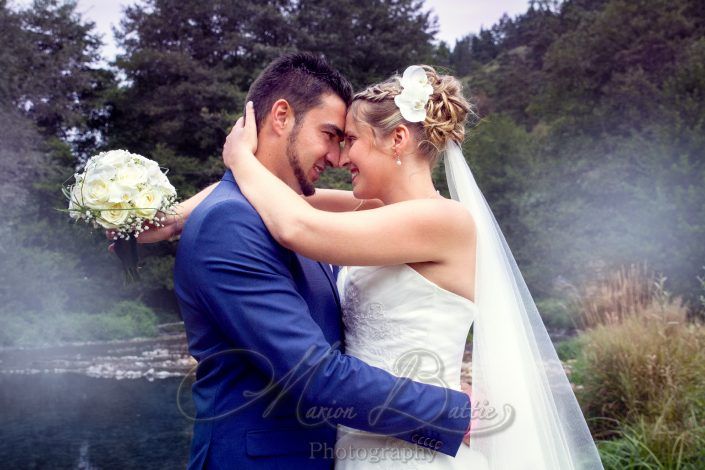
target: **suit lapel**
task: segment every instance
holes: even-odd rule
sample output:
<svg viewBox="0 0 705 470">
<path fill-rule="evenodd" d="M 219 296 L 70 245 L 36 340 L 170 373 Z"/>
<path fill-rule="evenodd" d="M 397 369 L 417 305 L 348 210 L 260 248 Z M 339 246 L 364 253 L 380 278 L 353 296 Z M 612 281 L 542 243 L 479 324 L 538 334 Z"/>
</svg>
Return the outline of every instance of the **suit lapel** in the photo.
<svg viewBox="0 0 705 470">
<path fill-rule="evenodd" d="M 341 309 L 341 304 L 338 292 L 336 279 L 333 274 L 337 275 L 339 268 L 336 266 L 333 267 L 333 272 L 330 268 L 327 263 L 323 263 L 312 260 L 308 260 L 317 264 L 324 273 L 329 282 L 331 288 L 333 292 L 335 300 L 339 310 Z M 229 181 L 235 184 L 238 192 L 240 191 L 239 187 L 231 171 L 232 170 L 227 170 L 222 179 L 224 181 Z M 292 251 L 291 253 L 298 257 L 300 262 L 304 259 L 308 259 Z"/>
<path fill-rule="evenodd" d="M 317 263 L 319 267 L 324 273 L 329 282 L 331 288 L 333 292 L 335 300 L 339 310 L 341 309 L 341 304 L 338 292 L 336 279 L 333 274 L 337 275 L 339 268 L 336 266 L 333 267 L 333 272 L 330 268 L 327 263 L 323 263 L 311 260 L 315 263 Z M 225 181 L 229 181 L 234 183 L 237 188 L 238 192 L 240 192 L 239 186 L 237 184 L 231 171 L 232 170 L 227 170 L 224 175 L 222 179 Z M 296 256 L 300 258 L 305 259 L 293 251 L 292 253 Z"/>
<path fill-rule="evenodd" d="M 335 299 L 339 309 L 341 308 L 340 300 L 337 285 L 336 279 L 333 277 L 333 273 L 330 267 L 327 263 L 316 262 L 319 266 L 324 272 L 330 284 L 334 294 Z"/>
<path fill-rule="evenodd" d="M 312 265 L 314 264 L 318 266 L 318 269 L 322 270 L 325 276 L 328 281 L 329 285 L 333 292 L 335 301 L 339 311 L 341 307 L 340 299 L 338 294 L 337 285 L 336 279 L 334 278 L 330 268 L 326 263 L 322 263 L 303 256 L 297 253 L 292 251 L 293 256 L 298 259 L 298 262 L 302 265 L 308 265 L 315 271 L 316 268 Z"/>
</svg>

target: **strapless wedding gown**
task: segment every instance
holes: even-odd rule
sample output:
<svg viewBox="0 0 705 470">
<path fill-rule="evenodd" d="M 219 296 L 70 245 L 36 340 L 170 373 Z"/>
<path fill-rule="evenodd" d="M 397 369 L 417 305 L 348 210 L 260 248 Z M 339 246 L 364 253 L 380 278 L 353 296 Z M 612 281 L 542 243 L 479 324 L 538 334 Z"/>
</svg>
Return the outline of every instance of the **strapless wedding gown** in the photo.
<svg viewBox="0 0 705 470">
<path fill-rule="evenodd" d="M 338 287 L 342 303 L 346 353 L 398 376 L 409 377 L 417 381 L 459 390 L 462 359 L 467 336 L 476 312 L 475 304 L 466 298 L 437 286 L 407 264 L 379 267 L 345 267 L 339 272 Z M 337 469 L 453 469 L 482 470 L 489 467 L 483 457 L 462 443 L 455 458 L 396 438 L 356 430 L 339 425 L 335 452 Z"/>
</svg>

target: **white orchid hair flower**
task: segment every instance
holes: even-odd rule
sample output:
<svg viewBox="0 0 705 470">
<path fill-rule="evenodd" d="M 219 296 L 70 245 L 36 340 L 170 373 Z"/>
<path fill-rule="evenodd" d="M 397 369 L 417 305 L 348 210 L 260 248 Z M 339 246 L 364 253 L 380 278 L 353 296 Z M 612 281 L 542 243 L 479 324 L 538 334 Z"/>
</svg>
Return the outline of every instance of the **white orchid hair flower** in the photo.
<svg viewBox="0 0 705 470">
<path fill-rule="evenodd" d="M 395 96 L 394 101 L 406 121 L 410 122 L 421 122 L 425 120 L 426 116 L 426 105 L 433 91 L 433 87 L 429 82 L 426 72 L 421 66 L 414 65 L 408 67 L 404 72 L 400 80 L 402 91 L 399 95 Z"/>
</svg>

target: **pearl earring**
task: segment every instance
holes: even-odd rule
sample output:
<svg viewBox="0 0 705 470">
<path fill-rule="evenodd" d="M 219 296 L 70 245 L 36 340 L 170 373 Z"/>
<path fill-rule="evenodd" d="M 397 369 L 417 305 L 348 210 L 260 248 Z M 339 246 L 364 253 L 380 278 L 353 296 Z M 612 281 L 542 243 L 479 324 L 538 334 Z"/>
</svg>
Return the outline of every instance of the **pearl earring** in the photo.
<svg viewBox="0 0 705 470">
<path fill-rule="evenodd" d="M 396 158 L 396 164 L 397 166 L 401 166 L 402 164 L 397 150 L 395 146 L 394 149 L 394 154 Z"/>
</svg>

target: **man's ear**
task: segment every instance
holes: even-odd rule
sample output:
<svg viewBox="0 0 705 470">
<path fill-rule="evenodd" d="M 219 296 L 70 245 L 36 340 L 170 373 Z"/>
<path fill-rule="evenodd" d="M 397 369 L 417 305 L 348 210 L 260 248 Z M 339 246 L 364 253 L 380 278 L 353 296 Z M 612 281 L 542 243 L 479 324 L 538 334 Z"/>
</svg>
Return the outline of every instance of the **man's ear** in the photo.
<svg viewBox="0 0 705 470">
<path fill-rule="evenodd" d="M 270 113 L 270 122 L 269 124 L 275 134 L 280 135 L 285 133 L 289 127 L 293 125 L 293 121 L 294 117 L 292 108 L 285 99 L 279 99 L 273 103 Z"/>
</svg>

